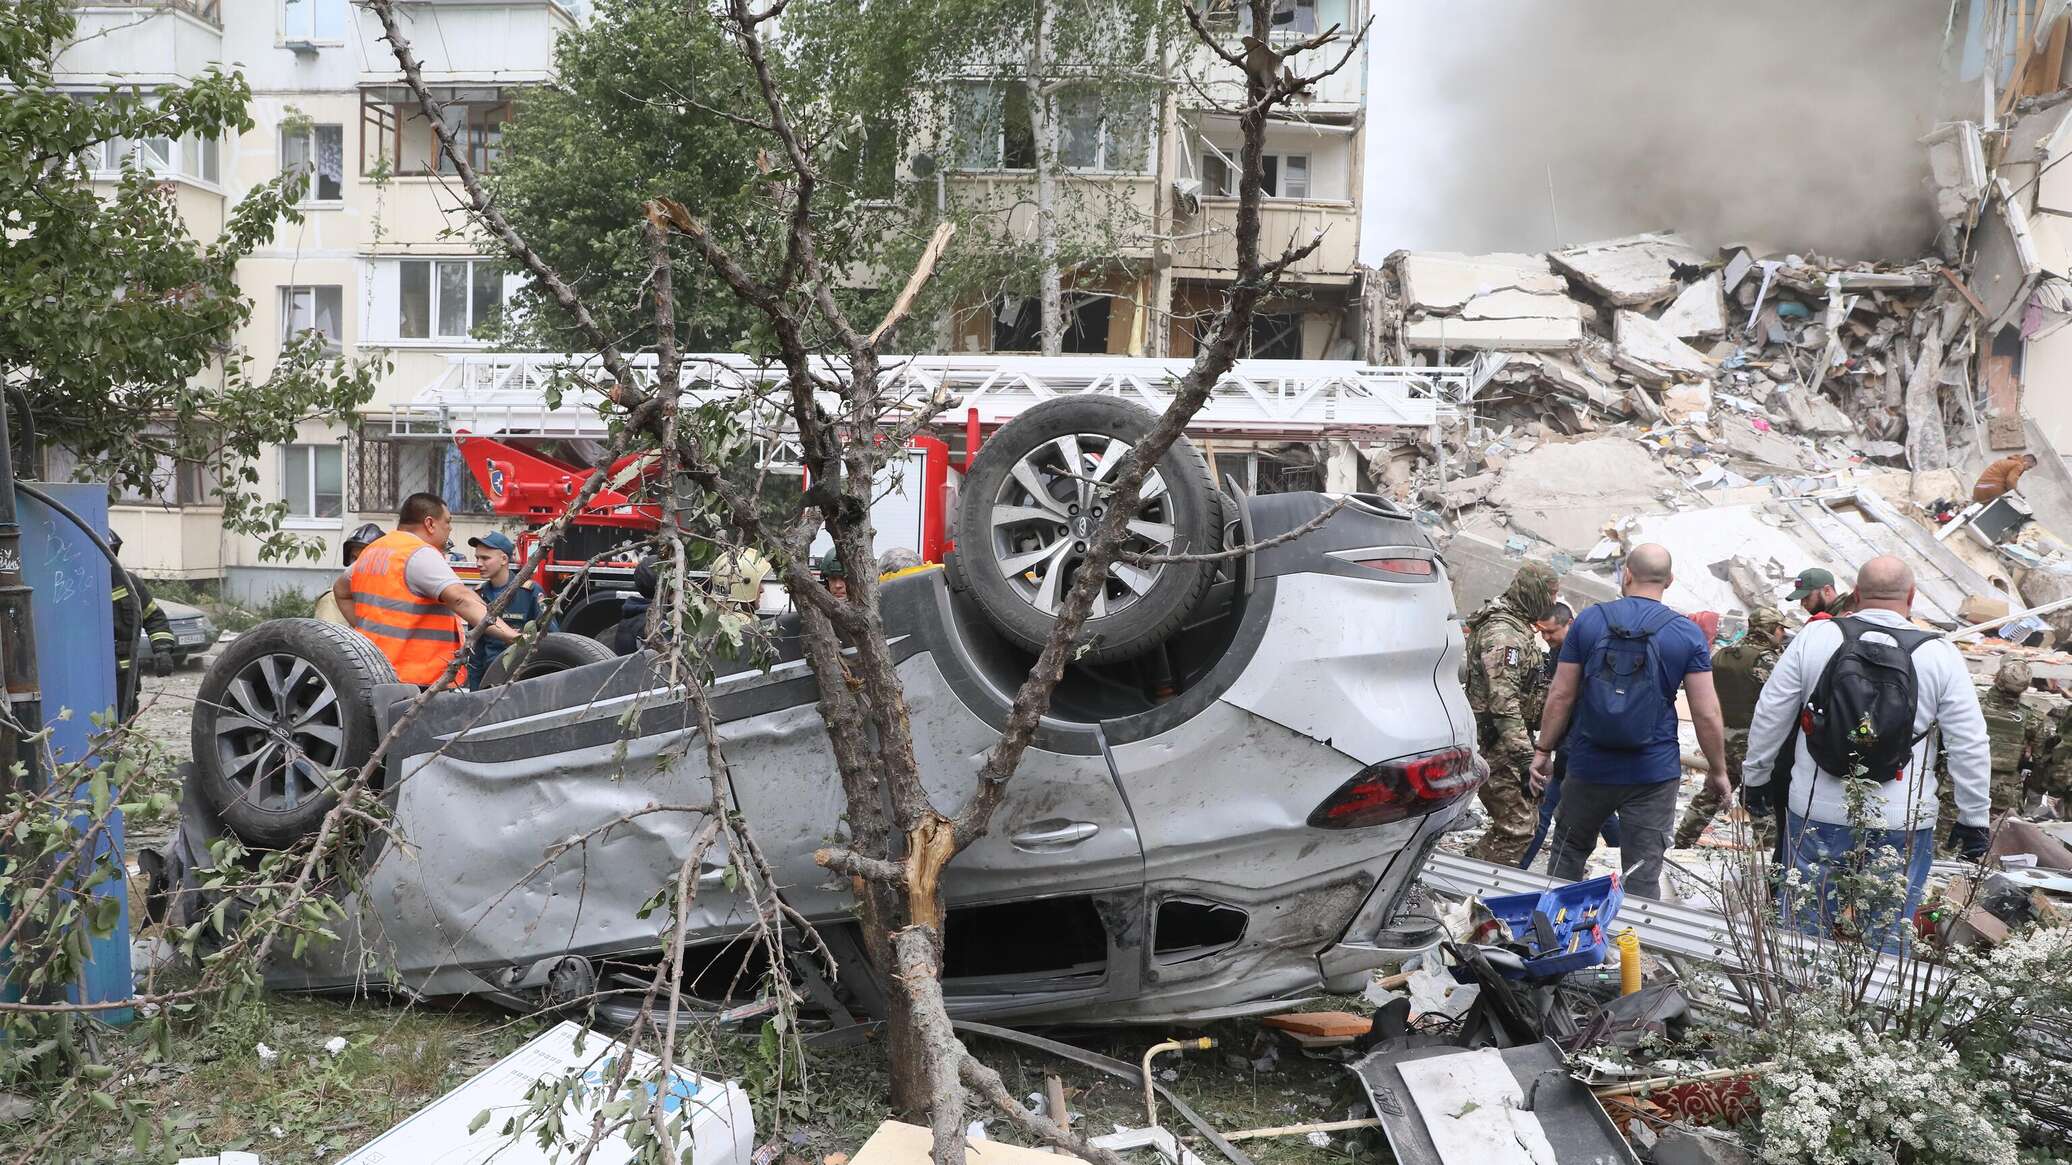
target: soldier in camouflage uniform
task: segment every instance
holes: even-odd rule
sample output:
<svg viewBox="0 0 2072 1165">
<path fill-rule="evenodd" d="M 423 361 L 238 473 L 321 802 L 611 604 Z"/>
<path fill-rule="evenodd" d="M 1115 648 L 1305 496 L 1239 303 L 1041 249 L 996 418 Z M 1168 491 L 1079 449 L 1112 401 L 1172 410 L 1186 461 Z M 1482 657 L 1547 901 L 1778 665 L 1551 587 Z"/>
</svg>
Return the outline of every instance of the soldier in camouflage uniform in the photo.
<svg viewBox="0 0 2072 1165">
<path fill-rule="evenodd" d="M 1749 725 L 1759 696 L 1783 650 L 1786 622 L 1780 610 L 1766 605 L 1751 613 L 1744 637 L 1713 655 L 1713 676 L 1726 731 L 1725 750 L 1728 775 L 1736 787 L 1740 786 Z M 1719 809 L 1723 798 L 1704 785 L 1694 796 L 1672 839 L 1675 848 L 1693 847 Z M 1751 814 L 1751 822 L 1759 852 L 1770 852 L 1775 842 L 1775 819 L 1767 813 Z"/>
<path fill-rule="evenodd" d="M 2025 760 L 2042 766 L 2047 718 L 2022 704 L 2021 697 L 2031 687 L 2032 673 L 2027 663 L 2012 655 L 2003 656 L 1991 688 L 1980 696 L 1979 702 L 1986 724 L 1990 748 L 1991 790 L 1991 820 L 1996 821 L 2005 813 L 2020 811 L 2022 796 L 2022 768 Z M 1954 799 L 1945 768 L 1938 767 L 1939 811 L 1936 836 L 1946 838 L 1955 819 Z"/>
<path fill-rule="evenodd" d="M 1546 617 L 1554 604 L 1559 584 L 1554 572 L 1544 564 L 1529 561 L 1520 568 L 1503 596 L 1474 613 L 1468 621 L 1466 689 L 1470 706 L 1476 715 L 1480 750 L 1491 771 L 1479 795 L 1492 820 L 1468 854 L 1496 864 L 1515 865 L 1534 836 L 1537 798 L 1529 791 L 1528 778 L 1533 754 L 1532 731 L 1544 702 L 1543 644 L 1534 624 Z"/>
<path fill-rule="evenodd" d="M 2072 705 L 2053 713 L 2051 740 L 2044 754 L 2035 761 L 2031 793 L 2057 799 L 2057 813 L 2062 817 L 2072 810 Z"/>
</svg>

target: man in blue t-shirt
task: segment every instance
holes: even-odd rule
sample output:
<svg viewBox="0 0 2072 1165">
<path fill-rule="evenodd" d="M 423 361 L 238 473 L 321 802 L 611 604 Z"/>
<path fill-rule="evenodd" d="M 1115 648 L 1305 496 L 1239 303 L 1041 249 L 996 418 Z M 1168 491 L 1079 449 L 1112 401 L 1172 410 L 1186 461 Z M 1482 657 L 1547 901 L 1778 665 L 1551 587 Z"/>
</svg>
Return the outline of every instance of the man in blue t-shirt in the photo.
<svg viewBox="0 0 2072 1165">
<path fill-rule="evenodd" d="M 1665 547 L 1648 543 L 1631 551 L 1622 570 L 1622 598 L 1585 609 L 1576 618 L 1562 646 L 1532 764 L 1534 791 L 1545 788 L 1555 746 L 1566 750 L 1567 771 L 1553 838 L 1548 874 L 1567 881 L 1580 879 L 1602 823 L 1615 812 L 1620 820 L 1625 893 L 1659 899 L 1663 860 L 1675 820 L 1681 771 L 1675 696 L 1680 685 L 1685 691 L 1695 731 L 1708 766 L 1708 783 L 1723 797 L 1728 793 L 1722 715 L 1712 680 L 1709 644 L 1697 625 L 1659 602 L 1672 581 L 1671 558 Z M 1616 651 L 1652 664 L 1658 694 L 1586 697 L 1585 684 L 1595 693 L 1606 693 Z M 1652 723 L 1603 722 L 1598 708 L 1614 701 Z M 1615 628 L 1622 636 L 1606 645 Z"/>
</svg>

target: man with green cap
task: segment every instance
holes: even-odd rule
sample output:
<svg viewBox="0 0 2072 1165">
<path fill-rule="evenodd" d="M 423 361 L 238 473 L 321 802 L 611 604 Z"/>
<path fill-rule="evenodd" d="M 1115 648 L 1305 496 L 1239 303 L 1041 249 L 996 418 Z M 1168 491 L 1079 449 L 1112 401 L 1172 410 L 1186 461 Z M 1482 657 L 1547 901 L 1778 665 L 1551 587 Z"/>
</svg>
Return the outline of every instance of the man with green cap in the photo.
<svg viewBox="0 0 2072 1165">
<path fill-rule="evenodd" d="M 1726 734 L 1725 744 L 1728 776 L 1739 787 L 1749 725 L 1758 698 L 1783 650 L 1787 622 L 1777 607 L 1762 606 L 1749 615 L 1747 632 L 1739 641 L 1713 654 L 1713 672 Z M 1673 846 L 1680 849 L 1695 845 L 1725 799 L 1707 785 L 1696 792 L 1675 832 Z M 1769 852 L 1775 841 L 1775 818 L 1768 813 L 1751 813 L 1750 818 L 1760 852 Z"/>
<path fill-rule="evenodd" d="M 1991 688 L 1978 697 L 1985 722 L 1990 751 L 1990 822 L 2020 809 L 2023 789 L 2021 771 L 2025 759 L 2042 767 L 2047 718 L 2022 703 L 2021 696 L 2031 688 L 2032 670 L 2026 662 L 2010 654 L 2002 657 Z M 1936 836 L 1947 839 L 1950 827 L 1955 821 L 1955 804 L 1946 778 L 1937 784 L 1940 803 Z"/>
<path fill-rule="evenodd" d="M 1467 619 L 1467 693 L 1470 707 L 1476 715 L 1480 750 L 1491 771 L 1479 796 L 1491 819 L 1488 828 L 1469 851 L 1469 856 L 1496 864 L 1515 865 L 1535 832 L 1537 798 L 1529 789 L 1528 776 L 1533 754 L 1532 735 L 1546 694 L 1542 681 L 1544 648 L 1536 624 L 1547 618 L 1556 601 L 1559 581 L 1550 567 L 1530 560 L 1520 567 L 1504 594 Z"/>
<path fill-rule="evenodd" d="M 1821 568 L 1809 568 L 1800 572 L 1794 581 L 1794 588 L 1786 598 L 1799 603 L 1812 620 L 1840 617 L 1856 610 L 1855 592 L 1838 593 L 1835 576 L 1828 570 Z"/>
</svg>

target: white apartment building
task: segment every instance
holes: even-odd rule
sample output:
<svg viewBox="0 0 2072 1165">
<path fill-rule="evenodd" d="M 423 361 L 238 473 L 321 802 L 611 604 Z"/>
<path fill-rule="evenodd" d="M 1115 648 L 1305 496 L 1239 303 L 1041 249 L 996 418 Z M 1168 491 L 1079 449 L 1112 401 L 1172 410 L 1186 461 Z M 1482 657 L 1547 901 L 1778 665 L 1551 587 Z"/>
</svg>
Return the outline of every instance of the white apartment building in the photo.
<svg viewBox="0 0 2072 1165">
<path fill-rule="evenodd" d="M 415 107 L 374 18 L 343 0 L 100 0 L 79 7 L 79 39 L 60 61 L 61 83 L 87 93 L 108 84 L 186 83 L 212 64 L 244 75 L 253 92 L 253 130 L 222 142 L 150 140 L 109 145 L 99 163 L 112 179 L 128 155 L 170 182 L 197 238 L 213 239 L 230 204 L 291 165 L 311 173 L 300 224 L 282 224 L 272 243 L 242 264 L 240 280 L 257 306 L 239 341 L 264 369 L 288 335 L 314 326 L 349 354 L 383 352 L 392 368 L 363 412 L 362 436 L 350 438 L 341 418 L 309 418 L 295 444 L 272 451 L 258 466 L 264 495 L 289 502 L 288 527 L 328 544 L 324 563 L 261 562 L 256 541 L 225 533 L 210 485 L 197 466 L 170 467 L 161 496 L 120 498 L 112 517 L 131 567 L 156 578 L 221 579 L 233 594 L 260 600 L 283 588 L 315 590 L 334 572 L 343 536 L 364 521 L 392 524 L 397 501 L 419 488 L 445 493 L 458 512 L 482 509 L 471 482 L 446 439 L 393 439 L 389 416 L 446 373 L 449 355 L 483 348 L 471 334 L 500 311 L 517 282 L 451 228 L 465 225 L 459 186 L 444 170 L 432 129 Z M 493 169 L 504 122 L 531 87 L 550 78 L 556 39 L 574 26 L 581 12 L 558 0 L 440 0 L 401 7 L 428 81 L 445 91 L 453 130 L 464 132 L 474 165 Z M 458 538 L 490 523 L 464 519 Z"/>
<path fill-rule="evenodd" d="M 262 562 L 257 541 L 224 532 L 211 485 L 197 466 L 170 467 L 158 495 L 121 498 L 112 513 L 131 567 L 150 577 L 221 580 L 229 594 L 260 601 L 285 588 L 314 593 L 335 571 L 343 536 L 366 521 L 389 525 L 399 498 L 422 488 L 445 494 L 461 519 L 457 540 L 493 524 L 447 433 L 428 430 L 411 401 L 451 376 L 453 356 L 486 349 L 472 335 L 505 305 L 518 283 L 463 232 L 462 198 L 373 18 L 346 0 L 97 0 L 80 6 L 79 42 L 60 59 L 61 84 L 87 93 L 110 84 L 184 83 L 212 64 L 243 73 L 253 91 L 254 129 L 229 142 L 151 140 L 110 145 L 99 162 L 111 179 L 129 156 L 170 182 L 198 238 L 214 238 L 229 204 L 291 165 L 310 173 L 302 224 L 282 224 L 272 244 L 242 264 L 241 280 L 257 307 L 240 341 L 264 370 L 287 336 L 314 326 L 347 354 L 382 353 L 392 365 L 353 435 L 339 417 L 308 418 L 296 443 L 270 452 L 258 467 L 263 494 L 288 502 L 288 527 L 327 544 L 323 562 Z M 1179 87 L 1174 133 L 1159 141 L 1158 110 L 1066 110 L 1063 181 L 1079 193 L 1127 201 L 1147 225 L 1102 271 L 1074 277 L 1069 351 L 1191 356 L 1193 315 L 1210 307 L 1233 275 L 1237 125 L 1208 104 L 1242 99 L 1241 81 L 1200 59 L 1191 67 L 1211 84 Z M 1269 253 L 1322 229 L 1324 245 L 1286 276 L 1290 294 L 1266 306 L 1249 344 L 1254 357 L 1334 358 L 1358 355 L 1358 215 L 1366 69 L 1364 53 L 1271 127 L 1264 243 Z M 580 0 L 429 0 L 401 5 L 410 39 L 478 168 L 495 168 L 503 123 L 523 108 L 526 89 L 551 79 L 555 41 L 584 17 Z M 1028 153 L 1005 128 L 995 149 L 982 141 L 941 165 L 947 198 L 970 197 L 1028 184 Z M 961 313 L 943 343 L 956 352 L 1030 349 L 1035 306 L 1002 300 Z M 1371 0 L 1283 0 L 1271 38 L 1279 45 L 1334 25 L 1357 29 Z M 980 106 L 1012 100 L 1006 87 L 974 78 L 961 99 Z M 1016 209 L 1004 228 L 1027 235 L 1034 216 Z M 1339 51 L 1328 47 L 1294 63 L 1307 70 Z"/>
</svg>

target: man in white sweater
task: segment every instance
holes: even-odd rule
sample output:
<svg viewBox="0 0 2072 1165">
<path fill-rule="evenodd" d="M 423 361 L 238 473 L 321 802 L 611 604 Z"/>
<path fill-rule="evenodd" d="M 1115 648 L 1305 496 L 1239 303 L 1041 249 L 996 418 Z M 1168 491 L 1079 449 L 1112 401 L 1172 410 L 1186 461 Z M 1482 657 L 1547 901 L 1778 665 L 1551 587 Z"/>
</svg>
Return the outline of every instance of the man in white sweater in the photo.
<svg viewBox="0 0 2072 1165">
<path fill-rule="evenodd" d="M 1789 790 L 1769 790 L 1785 796 L 1786 854 L 1802 883 L 1785 902 L 1801 929 L 1827 937 L 1845 910 L 1867 941 L 1893 950 L 1920 901 L 1933 858 L 1937 800 L 1934 727 L 1938 726 L 1956 799 L 1958 824 L 1951 837 L 1973 857 L 1984 854 L 1990 797 L 1990 747 L 1972 677 L 1955 647 L 1945 639 L 1926 642 L 1912 653 L 1917 695 L 1913 732 L 1921 735 L 1898 779 L 1846 781 L 1817 767 L 1802 736 L 1791 731 L 1844 635 L 1836 620 L 1810 623 L 1786 648 L 1762 691 L 1752 717 L 1742 775 L 1745 786 L 1758 791 L 1771 781 L 1773 760 L 1789 740 L 1795 747 Z M 1864 564 L 1857 578 L 1858 620 L 1875 627 L 1908 628 L 1915 581 L 1909 567 L 1897 557 L 1883 556 Z M 1883 874 L 1895 883 L 1876 903 L 1831 901 L 1830 877 L 1853 872 Z M 1865 828 L 1851 825 L 1851 785 L 1855 784 Z"/>
</svg>

